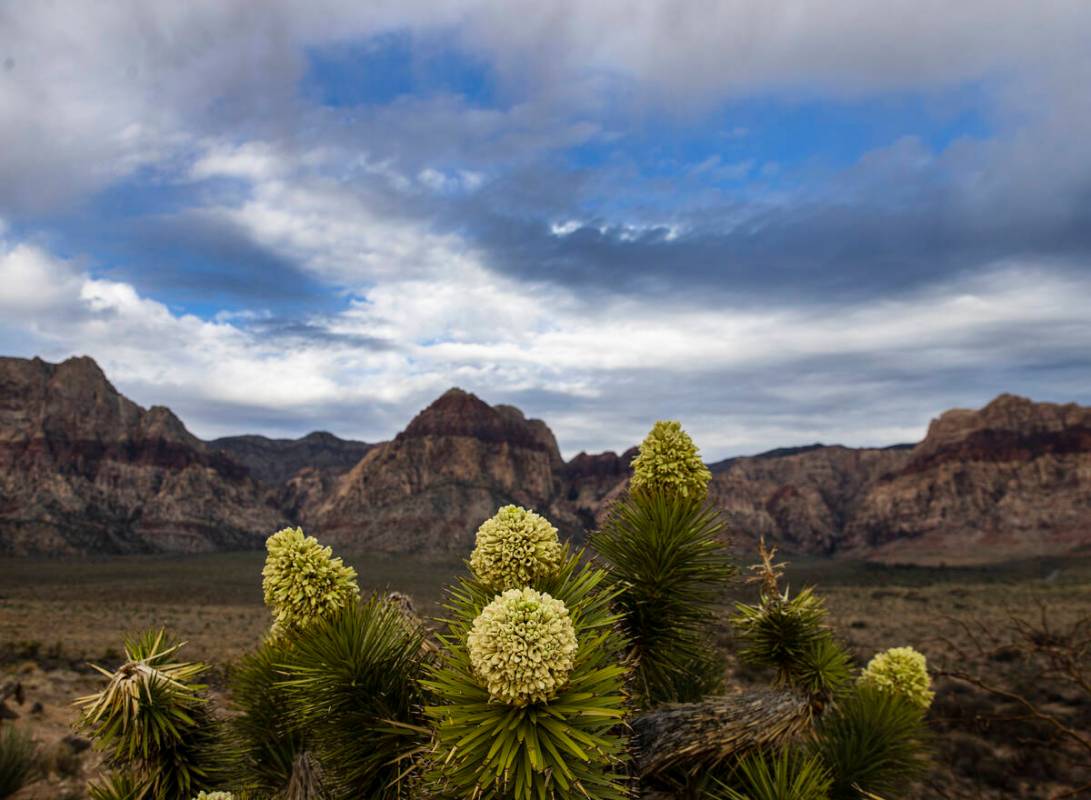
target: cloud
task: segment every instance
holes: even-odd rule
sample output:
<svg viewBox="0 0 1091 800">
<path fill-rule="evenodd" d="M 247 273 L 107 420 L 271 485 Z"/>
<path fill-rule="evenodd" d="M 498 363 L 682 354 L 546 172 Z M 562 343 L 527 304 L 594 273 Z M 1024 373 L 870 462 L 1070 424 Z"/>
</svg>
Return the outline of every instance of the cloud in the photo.
<svg viewBox="0 0 1091 800">
<path fill-rule="evenodd" d="M 359 129 L 401 128 L 385 147 L 398 152 L 442 152 L 444 136 L 463 155 L 484 147 L 494 158 L 535 147 L 569 145 L 602 130 L 604 112 L 651 107 L 668 114 L 757 94 L 791 90 L 839 97 L 990 81 L 1006 86 L 1008 105 L 1025 112 L 1047 92 L 1079 103 L 1091 59 L 1084 44 L 1091 25 L 1091 6 L 1058 0 L 1043 7 L 1020 2 L 919 3 L 906 0 L 881 5 L 855 0 L 831 6 L 730 2 L 678 4 L 664 0 L 634 6 L 614 0 L 499 3 L 494 1 L 366 3 L 324 0 L 304 6 L 283 0 L 256 5 L 246 0 L 209 0 L 183 4 L 129 0 L 108 5 L 79 0 L 69 3 L 6 4 L 0 11 L 0 115 L 5 121 L 0 138 L 0 210 L 27 213 L 74 201 L 140 169 L 169 170 L 209 135 L 258 140 L 304 136 L 321 116 L 297 90 L 307 68 L 306 50 L 405 30 L 423 40 L 439 38 L 488 63 L 508 101 L 506 109 L 476 107 L 456 98 L 407 98 L 373 114 Z"/>
<path fill-rule="evenodd" d="M 469 260 L 443 274 L 390 281 L 340 312 L 284 326 L 242 318 L 212 322 L 173 312 L 124 283 L 96 279 L 31 244 L 9 243 L 0 252 L 0 283 L 29 278 L 27 298 L 5 297 L 0 339 L 9 351 L 58 358 L 79 351 L 96 357 L 119 387 L 143 403 L 167 403 L 203 436 L 252 431 L 297 435 L 315 427 L 372 440 L 388 437 L 406 424 L 412 414 L 450 385 L 460 385 L 493 402 L 515 402 L 552 424 L 565 451 L 627 448 L 658 417 L 682 417 L 710 458 L 821 439 L 852 444 L 885 444 L 920 437 L 928 419 L 947 406 L 986 402 L 995 383 L 1041 396 L 1036 387 L 1052 385 L 1057 393 L 1084 391 L 1091 327 L 1084 309 L 1091 282 L 1031 264 L 1007 263 L 971 280 L 938 284 L 896 301 L 809 309 L 728 307 L 696 313 L 686 305 L 661 304 L 654 299 L 596 302 L 551 285 L 506 284 Z"/>
<path fill-rule="evenodd" d="M 877 444 L 918 437 L 929 417 L 951 404 L 978 405 L 1002 389 L 1053 399 L 1086 399 L 1091 191 L 1091 6 L 1081 2 L 843 3 L 835 4 L 548 2 L 395 2 L 202 0 L 187 2 L 0 4 L 0 212 L 11 224 L 0 232 L 0 343 L 7 352 L 56 358 L 87 351 L 139 402 L 171 404 L 202 436 L 256 430 L 296 435 L 316 426 L 368 439 L 389 436 L 441 390 L 458 383 L 494 402 L 514 402 L 553 424 L 565 450 L 627 447 L 658 417 L 682 417 L 713 457 L 814 440 Z M 981 126 L 929 138 L 914 129 L 831 164 L 760 151 L 761 126 L 732 118 L 738 104 L 757 97 L 788 108 L 804 100 L 859 105 L 905 92 L 930 111 L 967 86 L 980 93 Z M 312 53 L 392 33 L 481 62 L 490 91 L 474 97 L 448 87 L 334 107 L 303 91 Z"/>
</svg>

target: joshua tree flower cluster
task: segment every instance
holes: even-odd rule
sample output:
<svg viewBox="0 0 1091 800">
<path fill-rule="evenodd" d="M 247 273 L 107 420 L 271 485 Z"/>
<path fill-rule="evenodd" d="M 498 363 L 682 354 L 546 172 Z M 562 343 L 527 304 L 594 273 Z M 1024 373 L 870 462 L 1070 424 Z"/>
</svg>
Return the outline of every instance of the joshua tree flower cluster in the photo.
<svg viewBox="0 0 1091 800">
<path fill-rule="evenodd" d="M 300 629 L 355 601 L 359 594 L 355 569 L 344 565 L 341 559 L 332 557 L 332 548 L 321 546 L 313 536 L 305 536 L 300 528 L 287 528 L 272 535 L 267 541 L 268 558 L 262 572 L 265 603 L 273 610 L 276 627 L 282 629 Z"/>
<path fill-rule="evenodd" d="M 702 500 L 707 496 L 711 473 L 701 459 L 698 450 L 692 440 L 677 421 L 658 421 L 644 441 L 637 456 L 632 463 L 633 474 L 630 487 L 634 492 L 663 493 Z"/>
<path fill-rule="evenodd" d="M 859 683 L 890 693 L 899 695 L 922 709 L 928 709 L 934 698 L 934 692 L 930 691 L 931 679 L 927 670 L 925 656 L 910 647 L 895 647 L 875 655 L 869 662 L 859 678 Z"/>
<path fill-rule="evenodd" d="M 486 606 L 474 621 L 467 640 L 470 661 L 475 673 L 485 681 L 491 697 L 498 702 L 519 706 L 548 700 L 567 683 L 578 646 L 574 626 L 563 602 L 529 587 L 521 589 L 509 589 Z"/>
<path fill-rule="evenodd" d="M 180 646 L 160 631 L 128 644 L 126 663 L 116 671 L 101 670 L 108 683 L 99 693 L 83 699 L 83 726 L 106 753 L 111 772 L 92 787 L 93 800 L 333 800 L 449 797 L 470 800 L 621 800 L 651 787 L 705 798 L 824 800 L 899 796 L 923 764 L 924 714 L 932 698 L 924 657 L 906 647 L 880 653 L 854 681 L 852 660 L 825 623 L 822 602 L 810 589 L 791 595 L 777 585 L 784 568 L 762 544 L 757 605 L 738 604 L 734 621 L 741 658 L 772 672 L 772 686 L 757 692 L 722 693 L 724 657 L 713 644 L 724 604 L 723 591 L 735 570 L 725 548 L 723 519 L 708 499 L 710 476 L 693 442 L 677 422 L 657 422 L 640 448 L 630 487 L 583 551 L 562 543 L 552 522 L 532 510 L 506 504 L 480 526 L 466 572 L 447 592 L 444 615 L 433 631 L 407 609 L 403 597 L 374 594 L 361 599 L 355 570 L 297 527 L 270 535 L 262 587 L 272 617 L 270 635 L 232 671 L 229 715 L 212 715 L 199 676 L 206 667 L 176 660 Z"/>
<path fill-rule="evenodd" d="M 476 576 L 485 584 L 497 591 L 523 587 L 534 581 L 555 574 L 560 568 L 563 556 L 563 549 L 558 539 L 558 531 L 547 519 L 531 511 L 512 505 L 508 505 L 499 509 L 495 516 L 484 522 L 477 531 L 476 544 L 470 558 L 470 566 Z"/>
</svg>

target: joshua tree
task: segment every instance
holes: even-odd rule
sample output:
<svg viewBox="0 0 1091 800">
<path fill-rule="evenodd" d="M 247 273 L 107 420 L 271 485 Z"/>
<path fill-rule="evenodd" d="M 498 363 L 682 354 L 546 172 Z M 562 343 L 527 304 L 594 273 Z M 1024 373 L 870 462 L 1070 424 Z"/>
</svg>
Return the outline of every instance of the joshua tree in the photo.
<svg viewBox="0 0 1091 800">
<path fill-rule="evenodd" d="M 398 596 L 360 595 L 354 570 L 297 527 L 270 536 L 262 586 L 273 620 L 263 643 L 233 669 L 227 721 L 212 716 L 199 677 L 205 666 L 175 660 L 180 646 L 158 631 L 126 644 L 127 662 L 115 672 L 100 669 L 107 682 L 102 691 L 83 699 L 82 724 L 106 755 L 111 772 L 91 788 L 95 800 L 335 800 L 413 797 L 476 800 L 621 800 L 655 787 L 726 800 L 835 800 L 894 796 L 921 769 L 930 681 L 923 657 L 905 647 L 878 653 L 859 676 L 825 620 L 823 601 L 809 589 L 793 595 L 778 586 L 783 567 L 762 543 L 757 604 L 737 604 L 734 619 L 742 659 L 771 671 L 770 687 L 720 694 L 725 662 L 711 634 L 723 611 L 722 592 L 735 571 L 724 547 L 724 522 L 708 498 L 710 474 L 678 422 L 659 422 L 641 446 L 631 484 L 585 552 L 560 541 L 555 527 L 537 512 L 509 505 L 481 524 L 464 574 L 449 588 L 439 631 L 433 635 Z"/>
</svg>

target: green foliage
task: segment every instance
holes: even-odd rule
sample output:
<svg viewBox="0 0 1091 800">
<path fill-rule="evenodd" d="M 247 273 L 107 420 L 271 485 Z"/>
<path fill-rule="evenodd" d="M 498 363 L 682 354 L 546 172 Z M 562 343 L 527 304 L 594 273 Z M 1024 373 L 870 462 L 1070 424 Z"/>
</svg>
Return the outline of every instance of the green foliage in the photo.
<svg viewBox="0 0 1091 800">
<path fill-rule="evenodd" d="M 755 752 L 743 758 L 727 781 L 717 781 L 719 787 L 710 792 L 711 796 L 720 800 L 828 800 L 832 779 L 830 773 L 817 756 L 806 754 L 794 748 L 784 747 L 772 752 Z"/>
<path fill-rule="evenodd" d="M 467 642 L 475 619 L 494 598 L 490 588 L 475 579 L 463 579 L 449 593 L 447 631 L 441 636 L 442 658 L 430 668 L 424 684 L 436 701 L 425 710 L 435 726 L 436 750 L 432 779 L 437 793 L 447 797 L 516 800 L 593 797 L 597 800 L 619 800 L 626 796 L 622 771 L 626 740 L 618 724 L 625 713 L 624 683 L 627 669 L 619 660 L 625 646 L 615 629 L 618 618 L 610 609 L 611 594 L 605 590 L 607 573 L 581 563 L 581 553 L 566 557 L 556 575 L 538 580 L 533 588 L 562 602 L 569 613 L 578 644 L 568 682 L 547 699 L 520 705 L 495 702 L 485 681 L 474 671 Z"/>
<path fill-rule="evenodd" d="M 760 604 L 738 604 L 735 619 L 744 661 L 772 669 L 779 688 L 701 700 L 722 682 L 723 665 L 712 634 L 725 583 L 734 575 L 718 512 L 706 502 L 709 476 L 692 442 L 676 423 L 660 422 L 642 445 L 630 493 L 617 504 L 591 544 L 604 569 L 561 545 L 549 520 L 522 508 L 507 505 L 479 528 L 468 575 L 449 590 L 438 655 L 419 620 L 389 597 L 360 601 L 355 572 L 297 527 L 271 535 L 263 577 L 264 596 L 275 617 L 273 634 L 230 675 L 232 712 L 223 723 L 210 715 L 200 678 L 205 665 L 175 660 L 180 646 L 158 631 L 126 643 L 126 663 L 114 672 L 98 668 L 108 682 L 100 692 L 82 699 L 81 725 L 106 754 L 107 773 L 88 789 L 93 800 L 394 800 L 406 795 L 471 800 L 623 800 L 633 794 L 631 769 L 642 769 L 646 789 L 659 780 L 697 796 L 713 781 L 716 800 L 841 800 L 886 794 L 913 779 L 924 765 L 923 698 L 932 699 L 923 657 L 904 647 L 878 655 L 855 685 L 848 655 L 831 635 L 821 600 L 808 588 L 793 597 L 777 585 L 782 570 L 762 543 Z M 30 758 L 19 758 L 9 735 L 0 739 L 0 798 L 8 777 Z M 634 720 L 625 718 L 634 705 L 644 707 L 680 702 Z M 640 735 L 639 760 L 628 749 L 631 729 Z"/>
<path fill-rule="evenodd" d="M 216 752 L 221 744 L 218 725 L 208 712 L 203 692 L 205 686 L 194 681 L 207 668 L 203 664 L 171 661 L 181 645 L 167 638 L 163 631 L 150 631 L 125 643 L 127 662 L 113 672 L 95 667 L 107 680 L 106 688 L 77 701 L 83 708 L 79 724 L 106 754 L 107 761 L 126 777 L 118 778 L 123 784 L 138 787 L 136 799 L 168 800 L 188 796 L 208 786 L 215 776 Z"/>
<path fill-rule="evenodd" d="M 696 445 L 677 421 L 657 421 L 640 446 L 639 453 L 632 463 L 633 473 L 630 486 L 634 494 L 660 494 L 701 501 L 707 497 L 711 474 L 701 459 Z"/>
<path fill-rule="evenodd" d="M 255 652 L 244 657 L 232 673 L 230 683 L 232 708 L 237 711 L 228 722 L 229 733 L 238 750 L 238 756 L 232 770 L 232 784 L 240 789 L 262 797 L 276 797 L 284 792 L 291 782 L 297 760 L 304 751 L 303 734 L 294 724 L 290 714 L 288 694 L 279 683 L 284 680 L 283 667 L 288 658 L 289 644 L 280 640 L 265 641 Z"/>
<path fill-rule="evenodd" d="M 0 798 L 5 798 L 15 793 L 33 777 L 35 770 L 35 746 L 29 736 L 14 726 L 0 726 Z"/>
<path fill-rule="evenodd" d="M 606 563 L 611 579 L 619 591 L 616 604 L 622 615 L 622 627 L 631 644 L 631 655 L 635 665 L 634 682 L 638 705 L 646 707 L 663 702 L 695 700 L 720 686 L 723 664 L 711 641 L 710 630 L 725 585 L 735 571 L 721 538 L 724 527 L 718 512 L 697 500 L 664 493 L 634 493 L 618 501 L 602 529 L 591 536 L 591 547 Z"/>
<path fill-rule="evenodd" d="M 295 728 L 304 731 L 307 743 L 322 766 L 322 783 L 328 798 L 394 798 L 405 792 L 405 782 L 415 768 L 416 757 L 428 744 L 428 733 L 420 727 L 424 699 L 419 680 L 422 674 L 423 633 L 419 625 L 410 621 L 398 606 L 376 596 L 365 602 L 351 604 L 331 616 L 316 622 L 293 640 L 278 690 L 284 690 Z"/>
<path fill-rule="evenodd" d="M 496 514 L 480 526 L 476 535 L 476 545 L 470 559 L 470 566 L 477 578 L 496 591 L 521 588 L 540 578 L 555 574 L 561 565 L 563 550 L 557 536 L 557 529 L 544 517 L 520 507 L 509 505 L 500 508 Z"/>
<path fill-rule="evenodd" d="M 868 664 L 860 677 L 860 683 L 885 691 L 900 695 L 924 711 L 930 706 L 935 694 L 930 690 L 931 682 L 925 656 L 910 647 L 898 647 L 889 649 L 874 656 Z"/>
<path fill-rule="evenodd" d="M 146 782 L 137 779 L 128 772 L 120 771 L 115 771 L 106 774 L 88 785 L 88 793 L 91 800 L 138 800 L 147 796 L 148 787 Z"/>
<path fill-rule="evenodd" d="M 777 685 L 794 687 L 804 690 L 815 699 L 827 700 L 844 689 L 851 677 L 851 663 L 849 655 L 834 639 L 825 622 L 827 612 L 821 600 L 809 587 L 792 597 L 787 589 L 782 594 L 775 590 L 775 583 L 770 591 L 763 592 L 759 605 L 736 604 L 736 615 L 732 620 L 743 647 L 738 654 L 745 663 L 775 670 Z"/>
<path fill-rule="evenodd" d="M 312 536 L 305 536 L 301 528 L 286 528 L 270 536 L 266 543 L 268 554 L 262 573 L 265 604 L 273 611 L 275 632 L 288 632 L 299 630 L 355 601 L 359 595 L 355 570 L 343 564 L 341 558 L 333 558 L 331 547 L 324 547 Z"/>
<path fill-rule="evenodd" d="M 839 699 L 837 705 L 821 717 L 817 723 L 814 750 L 833 775 L 830 800 L 857 800 L 868 797 L 868 793 L 881 796 L 901 793 L 907 785 L 921 775 L 926 766 L 927 732 L 921 710 L 903 697 L 866 686 L 857 686 L 854 691 Z"/>
</svg>

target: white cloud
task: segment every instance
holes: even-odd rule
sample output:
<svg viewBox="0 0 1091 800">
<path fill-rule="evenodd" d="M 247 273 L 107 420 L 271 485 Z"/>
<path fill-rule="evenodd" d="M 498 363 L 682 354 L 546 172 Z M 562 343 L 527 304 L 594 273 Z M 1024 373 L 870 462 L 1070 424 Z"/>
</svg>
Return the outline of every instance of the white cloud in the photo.
<svg viewBox="0 0 1091 800">
<path fill-rule="evenodd" d="M 137 400 L 172 404 L 202 435 L 262 428 L 249 419 L 320 420 L 343 435 L 390 435 L 428 397 L 457 382 L 490 398 L 537 397 L 565 448 L 624 446 L 640 437 L 649 415 L 682 415 L 712 454 L 833 437 L 855 442 L 910 435 L 932 414 L 987 385 L 1018 390 L 1018 370 L 1036 370 L 1042 387 L 1082 392 L 1055 363 L 1091 344 L 1085 306 L 1091 280 L 1048 265 L 1014 262 L 874 304 L 692 307 L 661 297 L 588 297 L 565 287 L 519 283 L 498 274 L 470 241 L 430 226 L 427 209 L 410 214 L 403 200 L 487 189 L 492 158 L 522 164 L 552 150 L 608 136 L 600 111 L 632 103 L 675 111 L 720 99 L 795 88 L 838 96 L 981 81 L 1001 100 L 997 120 L 1017 131 L 999 143 L 957 142 L 935 159 L 973 190 L 957 196 L 983 219 L 1007 220 L 996 208 L 1016 203 L 1055 216 L 1055 197 L 1087 176 L 1091 5 L 1081 2 L 847 2 L 824 4 L 629 2 L 399 2 L 202 0 L 185 3 L 0 3 L 0 56 L 13 64 L 0 77 L 0 213 L 56 208 L 147 168 L 163 180 L 235 179 L 245 199 L 201 209 L 238 227 L 258 244 L 346 292 L 344 311 L 305 321 L 330 339 L 256 334 L 271 317 L 261 309 L 228 312 L 206 320 L 177 312 L 120 281 L 102 279 L 23 240 L 0 244 L 0 341 L 7 351 L 53 357 L 87 351 Z M 307 48 L 402 29 L 444 35 L 495 67 L 506 108 L 481 108 L 454 98 L 410 98 L 368 112 L 316 110 L 297 94 Z M 554 236 L 569 236 L 582 224 L 578 197 L 550 206 Z M 697 167 L 731 181 L 757 167 L 717 158 Z M 349 411 L 374 405 L 397 410 L 385 429 Z M 894 192 L 903 175 L 882 173 L 879 155 L 859 167 Z M 653 226 L 620 219 L 609 230 L 635 241 Z M 992 376 L 990 381 L 945 383 L 950 373 Z M 667 221 L 667 238 L 677 237 L 683 222 Z M 385 347 L 361 347 L 359 338 L 390 343 Z"/>
<path fill-rule="evenodd" d="M 700 313 L 657 300 L 590 301 L 561 288 L 508 283 L 466 258 L 424 276 L 391 277 L 341 313 L 308 321 L 331 336 L 314 339 L 255 335 L 244 316 L 214 322 L 176 313 L 124 283 L 98 279 L 30 244 L 13 243 L 0 247 L 0 283 L 20 289 L 0 295 L 0 340 L 20 354 L 59 358 L 81 351 L 97 358 L 115 382 L 142 402 L 170 404 L 202 436 L 262 429 L 246 416 L 316 421 L 344 435 L 389 436 L 406 423 L 418 406 L 457 383 L 495 402 L 517 396 L 566 398 L 527 411 L 545 416 L 568 454 L 579 448 L 622 447 L 639 439 L 651 416 L 681 416 L 711 457 L 826 438 L 861 444 L 915 438 L 931 415 L 965 398 L 963 386 L 942 387 L 944 374 L 1009 373 L 1091 344 L 1091 323 L 1084 312 L 1091 281 L 1031 265 L 1006 263 L 984 276 L 936 286 L 899 301 L 825 309 L 727 307 Z M 344 428 L 362 424 L 345 410 L 370 404 L 392 408 L 384 427 Z M 398 342 L 398 347 L 374 350 L 356 345 L 356 335 Z M 930 390 L 913 398 L 906 394 L 923 381 Z M 816 403 L 838 409 L 830 416 L 815 413 Z M 723 402 L 703 394 L 725 392 Z"/>
<path fill-rule="evenodd" d="M 1001 87 L 1006 107 L 1041 117 L 1043 90 L 1058 104 L 1086 106 L 1091 5 L 1078 0 L 1037 3 L 985 0 L 958 3 L 848 0 L 834 4 L 779 4 L 742 0 L 708 3 L 648 2 L 635 5 L 619 0 L 499 3 L 495 0 L 360 2 L 321 0 L 303 5 L 286 0 L 256 4 L 247 0 L 202 0 L 186 3 L 127 0 L 107 4 L 77 0 L 64 3 L 9 3 L 0 5 L 0 51 L 9 67 L 0 71 L 0 208 L 37 209 L 63 204 L 146 167 L 175 170 L 207 136 L 298 139 L 330 120 L 314 114 L 297 89 L 307 67 L 305 50 L 402 29 L 456 43 L 491 65 L 514 103 L 505 111 L 467 106 L 394 108 L 375 111 L 375 118 L 409 112 L 436 148 L 447 130 L 432 129 L 435 114 L 457 115 L 462 133 L 488 152 L 585 140 L 600 130 L 603 105 L 654 102 L 661 111 L 788 88 L 837 95 L 983 82 Z M 234 156 L 233 170 L 265 169 L 242 151 Z M 399 135 L 419 139 L 420 132 L 405 128 Z"/>
</svg>

